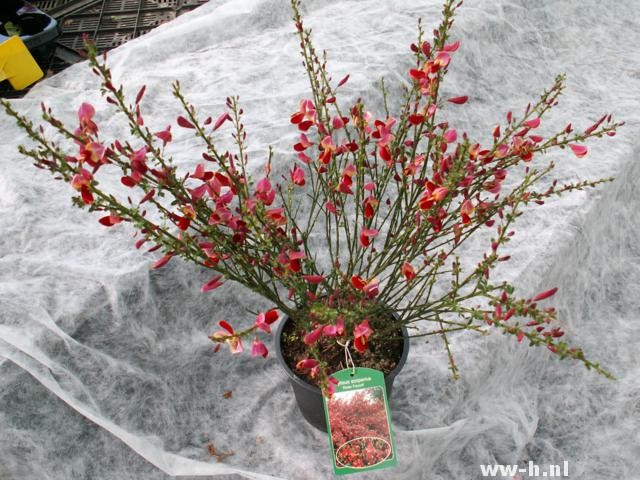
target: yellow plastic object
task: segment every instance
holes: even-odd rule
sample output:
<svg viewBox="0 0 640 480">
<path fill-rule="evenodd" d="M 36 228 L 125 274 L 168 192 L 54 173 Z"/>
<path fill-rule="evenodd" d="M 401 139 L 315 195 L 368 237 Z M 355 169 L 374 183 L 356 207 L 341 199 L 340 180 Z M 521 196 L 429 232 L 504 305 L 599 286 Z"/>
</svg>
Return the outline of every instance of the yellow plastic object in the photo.
<svg viewBox="0 0 640 480">
<path fill-rule="evenodd" d="M 0 45 L 0 81 L 4 80 L 8 80 L 14 89 L 21 90 L 34 83 L 45 75 L 19 36 L 13 36 Z"/>
</svg>

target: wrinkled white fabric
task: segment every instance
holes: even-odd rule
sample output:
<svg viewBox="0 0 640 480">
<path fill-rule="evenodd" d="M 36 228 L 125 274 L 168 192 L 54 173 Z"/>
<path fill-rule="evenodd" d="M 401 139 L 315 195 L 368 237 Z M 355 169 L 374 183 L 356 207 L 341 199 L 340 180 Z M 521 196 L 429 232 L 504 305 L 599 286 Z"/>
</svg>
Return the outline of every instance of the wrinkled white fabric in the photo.
<svg viewBox="0 0 640 480">
<path fill-rule="evenodd" d="M 630 479 L 640 476 L 640 356 L 638 349 L 640 306 L 639 188 L 640 25 L 637 0 L 495 0 L 468 0 L 457 18 L 454 35 L 463 45 L 454 58 L 444 95 L 470 95 L 467 105 L 448 108 L 445 115 L 452 124 L 483 142 L 508 110 L 518 111 L 550 85 L 558 72 L 568 74 L 568 88 L 558 108 L 540 127 L 547 134 L 571 121 L 583 129 L 609 110 L 628 122 L 615 139 L 589 143 L 590 156 L 579 160 L 569 153 L 553 153 L 560 182 L 614 175 L 618 180 L 588 194 L 581 192 L 534 209 L 521 219 L 509 250 L 513 259 L 498 273 L 528 295 L 553 286 L 561 287 L 554 299 L 570 340 L 614 372 L 618 380 L 608 381 L 569 361 L 559 362 L 543 349 L 530 349 L 496 333 L 481 340 L 468 333 L 451 338 L 463 379 L 451 381 L 440 339 L 414 341 L 406 367 L 396 381 L 392 405 L 399 464 L 394 470 L 369 474 L 365 478 L 422 479 L 481 478 L 479 463 L 559 464 L 569 460 L 571 478 Z M 313 480 L 332 477 L 327 436 L 311 427 L 298 415 L 290 387 L 275 361 L 212 352 L 208 336 L 222 317 L 240 324 L 252 321 L 243 307 L 264 308 L 269 304 L 231 283 L 207 295 L 198 290 L 211 274 L 177 260 L 158 272 L 148 268 L 155 255 L 136 252 L 127 226 L 106 229 L 97 224 L 95 217 L 70 206 L 70 187 L 33 168 L 15 149 L 26 137 L 7 117 L 0 117 L 0 478 L 13 480 L 122 479 L 163 479 L 167 476 Z M 149 86 L 142 106 L 148 123 L 160 131 L 179 113 L 169 82 L 179 78 L 186 96 L 203 112 L 218 116 L 228 95 L 239 94 L 245 109 L 253 171 L 263 168 L 268 144 L 275 146 L 275 168 L 283 172 L 290 167 L 295 132 L 288 119 L 308 90 L 287 2 L 279 0 L 213 0 L 207 4 L 109 53 L 114 75 L 133 96 L 143 83 Z M 335 79 L 351 73 L 344 100 L 362 97 L 373 112 L 382 115 L 378 80 L 384 75 L 394 105 L 411 64 L 409 44 L 415 40 L 417 17 L 422 16 L 428 32 L 439 20 L 440 2 L 435 0 L 305 1 L 305 22 L 313 28 L 317 47 L 329 50 L 329 66 Z M 123 121 L 98 99 L 96 78 L 81 63 L 39 84 L 24 98 L 13 103 L 35 119 L 42 99 L 70 124 L 81 101 L 93 102 L 105 139 L 127 134 Z M 193 168 L 200 155 L 188 132 L 174 127 L 174 158 L 181 167 Z M 235 453 L 219 463 L 206 452 L 210 442 L 220 452 Z M 118 178 L 105 175 L 103 184 L 117 186 Z"/>
</svg>

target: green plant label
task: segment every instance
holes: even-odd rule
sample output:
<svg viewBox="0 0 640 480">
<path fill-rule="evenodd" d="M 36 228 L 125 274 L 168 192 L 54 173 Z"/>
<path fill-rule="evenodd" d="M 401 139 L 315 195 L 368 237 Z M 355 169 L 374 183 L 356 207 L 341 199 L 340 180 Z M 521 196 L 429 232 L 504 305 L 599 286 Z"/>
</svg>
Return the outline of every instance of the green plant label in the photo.
<svg viewBox="0 0 640 480">
<path fill-rule="evenodd" d="M 380 371 L 367 368 L 344 369 L 331 375 L 339 381 L 331 398 L 323 397 L 324 406 L 328 429 L 334 472 L 339 475 L 380 469 L 395 466 L 397 462 L 391 427 L 391 423 L 384 376 Z"/>
</svg>

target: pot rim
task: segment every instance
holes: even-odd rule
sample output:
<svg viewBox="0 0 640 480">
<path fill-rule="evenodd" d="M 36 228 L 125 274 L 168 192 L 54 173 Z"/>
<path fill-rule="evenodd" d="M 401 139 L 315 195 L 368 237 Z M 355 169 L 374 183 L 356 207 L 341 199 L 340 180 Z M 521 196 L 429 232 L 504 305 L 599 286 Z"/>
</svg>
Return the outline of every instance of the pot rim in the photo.
<svg viewBox="0 0 640 480">
<path fill-rule="evenodd" d="M 276 356 L 279 363 L 285 372 L 289 380 L 293 382 L 300 387 L 310 392 L 321 394 L 321 390 L 317 387 L 311 385 L 296 375 L 290 368 L 284 359 L 281 346 L 281 335 L 285 325 L 291 319 L 286 314 L 280 321 L 276 330 L 275 347 Z M 395 368 L 390 372 L 384 376 L 385 380 L 389 379 L 394 379 L 400 372 L 406 362 L 408 356 L 410 341 L 407 330 L 405 325 L 401 325 L 403 337 L 403 352 Z M 391 314 L 397 318 L 396 313 Z"/>
</svg>

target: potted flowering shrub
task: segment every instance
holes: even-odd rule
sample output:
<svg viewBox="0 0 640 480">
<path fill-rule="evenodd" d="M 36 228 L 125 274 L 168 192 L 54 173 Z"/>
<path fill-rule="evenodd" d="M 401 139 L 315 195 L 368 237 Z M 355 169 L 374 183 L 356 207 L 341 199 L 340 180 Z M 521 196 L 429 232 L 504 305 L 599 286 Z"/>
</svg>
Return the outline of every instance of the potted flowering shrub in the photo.
<svg viewBox="0 0 640 480">
<path fill-rule="evenodd" d="M 491 127 L 491 141 L 485 146 L 473 140 L 444 118 L 469 99 L 464 94 L 442 99 L 441 86 L 461 44 L 450 37 L 454 15 L 461 3 L 445 0 L 442 21 L 428 42 L 420 25 L 405 75 L 409 83 L 398 109 L 393 114 L 383 85 L 385 112 L 371 113 L 362 99 L 345 106 L 337 97 L 348 76 L 335 83 L 327 71 L 325 55 L 317 52 L 299 14 L 299 0 L 292 0 L 292 11 L 311 91 L 288 120 L 298 132 L 285 177 L 275 178 L 271 165 L 281 161 L 271 150 L 258 175 L 249 173 L 243 113 L 237 97 L 230 97 L 216 117 L 201 116 L 175 82 L 172 91 L 184 109 L 173 125 L 150 128 L 143 114 L 144 86 L 130 104 L 121 86 L 114 85 L 110 69 L 88 44 L 89 63 L 101 81 L 101 90 L 107 102 L 122 114 L 132 132 L 131 140 L 101 138 L 93 106 L 83 102 L 78 111 L 78 126 L 67 127 L 43 104 L 43 119 L 74 146 L 49 141 L 42 130 L 3 101 L 5 109 L 36 143 L 19 150 L 76 190 L 75 205 L 99 213 L 98 222 L 107 228 L 128 222 L 136 232 L 135 248 L 163 252 L 152 268 L 160 268 L 177 256 L 214 272 L 201 291 L 208 292 L 228 281 L 238 282 L 273 303 L 273 309 L 253 313 L 249 322 L 222 320 L 210 339 L 238 354 L 249 348 L 255 358 L 269 355 L 264 340 L 277 326 L 276 350 L 290 375 L 306 419 L 324 429 L 320 392 L 330 396 L 336 385 L 332 373 L 352 365 L 378 369 L 387 374 L 387 390 L 407 357 L 409 336 L 441 336 L 453 378 L 459 376 L 449 339 L 455 332 L 498 330 L 532 346 L 544 346 L 561 359 L 571 358 L 604 375 L 611 375 L 566 342 L 554 309 L 543 302 L 558 290 L 552 287 L 530 298 L 518 298 L 512 284 L 492 280 L 493 269 L 510 258 L 501 251 L 514 234 L 513 223 L 528 207 L 543 203 L 550 197 L 598 185 L 612 179 L 587 180 L 564 185 L 545 181 L 555 165 L 538 161 L 547 151 L 564 149 L 581 158 L 587 154 L 586 139 L 614 135 L 621 124 L 607 114 L 582 131 L 569 125 L 552 135 L 537 134 L 545 115 L 556 105 L 565 85 L 563 76 L 519 114 L 508 113 L 503 123 Z M 190 130 L 203 147 L 202 160 L 192 171 L 180 172 L 169 155 L 174 127 Z M 486 252 L 472 268 L 464 268 L 460 257 L 469 238 L 488 235 Z M 101 169 L 118 171 L 128 196 L 108 191 L 98 182 Z M 233 152 L 220 150 L 216 138 L 230 132 L 236 147 Z M 361 445 L 351 447 L 379 451 L 381 445 Z"/>
</svg>

